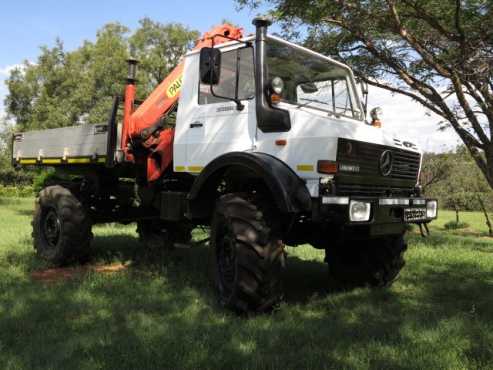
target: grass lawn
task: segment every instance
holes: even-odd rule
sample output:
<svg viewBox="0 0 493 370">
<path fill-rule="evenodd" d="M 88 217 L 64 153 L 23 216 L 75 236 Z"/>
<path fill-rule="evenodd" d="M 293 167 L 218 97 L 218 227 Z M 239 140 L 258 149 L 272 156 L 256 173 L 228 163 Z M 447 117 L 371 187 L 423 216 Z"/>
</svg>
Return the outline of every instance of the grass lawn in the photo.
<svg viewBox="0 0 493 370">
<path fill-rule="evenodd" d="M 310 247 L 288 248 L 287 300 L 275 313 L 247 319 L 236 317 L 218 307 L 206 277 L 207 250 L 203 246 L 179 251 L 166 265 L 151 269 L 142 264 L 112 273 L 88 272 L 75 278 L 52 283 L 33 281 L 31 272 L 44 269 L 45 265 L 35 258 L 31 244 L 30 220 L 32 200 L 0 199 L 0 369 L 46 368 L 51 369 L 133 369 L 156 368 L 183 369 L 187 368 L 234 369 L 317 369 L 322 368 L 347 369 L 493 369 L 493 241 L 482 235 L 486 230 L 482 216 L 473 212 L 462 218 L 472 226 L 464 232 L 444 232 L 441 225 L 454 217 L 453 212 L 440 212 L 440 218 L 432 228 L 432 237 L 423 240 L 414 232 L 408 236 L 407 264 L 397 282 L 388 290 L 357 289 L 348 293 L 328 290 L 327 272 L 322 253 Z M 132 224 L 124 227 L 107 225 L 95 228 L 96 265 L 121 261 L 128 263 L 139 247 Z"/>
</svg>

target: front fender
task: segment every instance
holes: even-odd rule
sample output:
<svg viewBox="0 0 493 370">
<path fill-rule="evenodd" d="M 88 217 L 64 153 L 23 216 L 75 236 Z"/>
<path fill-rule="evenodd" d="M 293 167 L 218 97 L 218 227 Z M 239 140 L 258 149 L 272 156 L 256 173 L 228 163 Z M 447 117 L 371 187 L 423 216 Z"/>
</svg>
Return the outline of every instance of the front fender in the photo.
<svg viewBox="0 0 493 370">
<path fill-rule="evenodd" d="M 264 153 L 230 152 L 215 159 L 207 165 L 194 182 L 188 197 L 191 205 L 192 212 L 198 208 L 193 205 L 199 203 L 203 206 L 211 209 L 213 205 L 206 205 L 203 198 L 213 186 L 216 186 L 221 179 L 226 170 L 233 168 L 238 169 L 245 169 L 247 173 L 252 173 L 264 182 L 269 191 L 278 209 L 285 214 L 293 214 L 311 211 L 311 196 L 303 181 L 293 170 L 280 160 L 270 155 Z"/>
</svg>

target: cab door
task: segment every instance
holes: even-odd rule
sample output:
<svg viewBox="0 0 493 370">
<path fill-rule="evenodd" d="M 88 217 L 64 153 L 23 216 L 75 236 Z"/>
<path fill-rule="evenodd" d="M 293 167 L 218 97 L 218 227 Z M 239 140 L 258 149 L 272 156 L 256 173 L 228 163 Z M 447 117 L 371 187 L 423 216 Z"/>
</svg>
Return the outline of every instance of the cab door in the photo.
<svg viewBox="0 0 493 370">
<path fill-rule="evenodd" d="M 220 80 L 216 85 L 210 85 L 200 82 L 198 92 L 198 104 L 187 128 L 187 162 L 188 172 L 199 172 L 210 162 L 217 157 L 228 152 L 252 150 L 255 141 L 256 121 L 254 95 L 255 87 L 253 51 L 252 47 L 238 47 L 221 52 Z M 238 110 L 238 102 L 241 106 Z M 238 101 L 234 100 L 237 96 Z"/>
</svg>

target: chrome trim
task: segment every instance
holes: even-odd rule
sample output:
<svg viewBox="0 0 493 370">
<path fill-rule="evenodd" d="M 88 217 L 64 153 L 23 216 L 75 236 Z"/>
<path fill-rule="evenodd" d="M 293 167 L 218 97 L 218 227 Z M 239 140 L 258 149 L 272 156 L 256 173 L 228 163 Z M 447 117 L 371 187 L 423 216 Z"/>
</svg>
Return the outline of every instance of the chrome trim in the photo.
<svg viewBox="0 0 493 370">
<path fill-rule="evenodd" d="M 322 204 L 330 204 L 345 205 L 349 204 L 349 197 L 329 197 L 326 196 L 322 197 Z"/>
<path fill-rule="evenodd" d="M 379 205 L 383 206 L 394 205 L 409 205 L 409 201 L 411 200 L 404 198 L 382 198 L 380 199 L 379 200 Z"/>
</svg>

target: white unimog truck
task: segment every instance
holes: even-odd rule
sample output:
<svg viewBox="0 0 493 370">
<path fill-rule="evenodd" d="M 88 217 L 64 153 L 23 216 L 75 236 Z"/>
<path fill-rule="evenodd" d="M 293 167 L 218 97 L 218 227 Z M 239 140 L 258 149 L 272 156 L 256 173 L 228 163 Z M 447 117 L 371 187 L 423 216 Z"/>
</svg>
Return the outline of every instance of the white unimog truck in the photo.
<svg viewBox="0 0 493 370">
<path fill-rule="evenodd" d="M 267 34 L 268 20 L 256 18 L 256 35 L 201 48 L 184 56 L 182 79 L 166 87 L 168 97 L 176 95 L 176 87 L 181 88 L 178 102 L 157 121 L 126 142 L 129 121 L 116 122 L 119 100 L 117 96 L 108 124 L 85 125 L 15 134 L 13 141 L 13 165 L 54 166 L 59 175 L 41 191 L 37 200 L 33 224 L 34 246 L 39 256 L 57 265 L 87 257 L 90 251 L 91 225 L 103 222 L 137 222 L 141 239 L 149 246 L 161 243 L 163 247 L 190 241 L 190 230 L 197 225 L 210 226 L 215 278 L 220 303 L 234 310 L 242 312 L 269 310 L 282 298 L 281 273 L 285 266 L 284 245 L 308 244 L 325 251 L 330 274 L 345 285 L 388 286 L 403 267 L 406 244 L 403 238 L 408 223 L 426 224 L 437 217 L 437 201 L 422 198 L 418 180 L 422 156 L 417 146 L 365 121 L 366 113 L 350 68 L 323 55 Z M 130 62 L 129 86 L 134 86 L 135 62 Z"/>
</svg>

